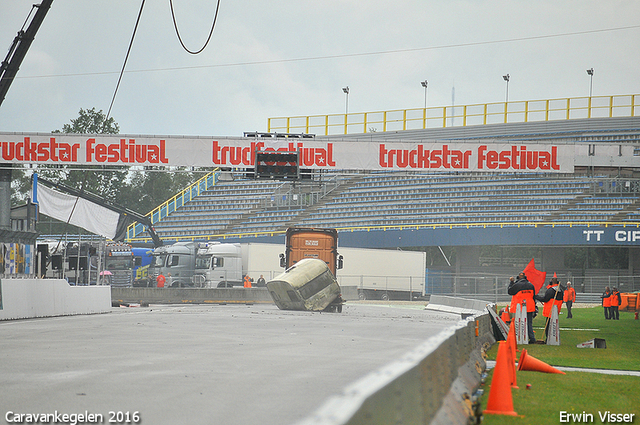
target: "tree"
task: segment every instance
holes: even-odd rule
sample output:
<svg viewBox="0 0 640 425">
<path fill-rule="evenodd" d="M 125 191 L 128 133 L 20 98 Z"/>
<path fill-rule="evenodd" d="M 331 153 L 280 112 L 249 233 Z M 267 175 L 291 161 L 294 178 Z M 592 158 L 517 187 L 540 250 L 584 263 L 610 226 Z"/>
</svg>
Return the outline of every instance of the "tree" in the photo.
<svg viewBox="0 0 640 425">
<path fill-rule="evenodd" d="M 125 166 L 115 170 L 96 167 L 89 171 L 85 167 L 69 166 L 53 166 L 51 167 L 42 167 L 40 173 L 43 177 L 48 178 L 56 182 L 62 182 L 69 186 L 99 195 L 110 201 L 116 201 L 118 194 L 126 185 L 128 170 Z M 118 134 L 120 128 L 113 118 L 107 118 L 102 110 L 97 111 L 93 108 L 87 110 L 80 108 L 78 118 L 71 120 L 71 124 L 64 124 L 62 130 L 56 130 L 52 133 L 87 134 Z"/>
<path fill-rule="evenodd" d="M 102 110 L 96 112 L 95 108 L 85 110 L 81 108 L 79 111 L 79 117 L 71 120 L 71 124 L 64 124 L 62 131 L 58 130 L 53 131 L 53 133 L 84 134 L 118 134 L 120 130 L 118 125 L 112 117 L 108 118 L 105 115 Z"/>
</svg>

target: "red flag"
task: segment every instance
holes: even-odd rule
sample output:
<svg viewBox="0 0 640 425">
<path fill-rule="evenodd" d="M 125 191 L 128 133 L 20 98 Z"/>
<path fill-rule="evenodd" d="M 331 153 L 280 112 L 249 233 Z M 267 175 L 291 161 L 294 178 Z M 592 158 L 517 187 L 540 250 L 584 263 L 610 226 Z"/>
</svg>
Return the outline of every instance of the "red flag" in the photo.
<svg viewBox="0 0 640 425">
<path fill-rule="evenodd" d="M 528 281 L 534 285 L 536 295 L 540 291 L 546 279 L 546 272 L 542 272 L 535 269 L 534 260 L 533 258 L 523 271 L 526 276 Z"/>
</svg>

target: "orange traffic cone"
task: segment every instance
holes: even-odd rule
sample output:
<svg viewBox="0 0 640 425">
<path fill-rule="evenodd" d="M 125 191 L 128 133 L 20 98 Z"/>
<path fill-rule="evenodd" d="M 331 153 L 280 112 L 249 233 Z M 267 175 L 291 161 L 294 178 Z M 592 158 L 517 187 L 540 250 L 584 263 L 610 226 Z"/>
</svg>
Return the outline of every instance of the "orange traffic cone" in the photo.
<svg viewBox="0 0 640 425">
<path fill-rule="evenodd" d="M 510 383 L 512 388 L 518 389 L 517 383 L 516 370 L 516 366 L 515 362 L 516 358 L 516 349 L 517 345 L 515 333 L 515 326 L 514 321 L 512 321 L 510 327 L 509 333 L 507 339 L 507 343 L 508 349 L 507 351 L 509 355 L 508 359 L 510 368 Z"/>
<path fill-rule="evenodd" d="M 509 371 L 510 365 L 508 364 L 509 350 L 506 342 L 500 340 L 499 345 L 498 353 L 495 366 L 486 410 L 484 410 L 484 414 L 496 414 L 516 416 L 517 414 L 513 409 L 513 401 L 511 392 Z"/>
<path fill-rule="evenodd" d="M 519 360 L 518 366 L 518 370 L 533 371 L 537 371 L 547 373 L 565 374 L 565 372 L 561 371 L 530 355 L 528 355 L 526 349 L 523 349 L 522 353 Z"/>
</svg>

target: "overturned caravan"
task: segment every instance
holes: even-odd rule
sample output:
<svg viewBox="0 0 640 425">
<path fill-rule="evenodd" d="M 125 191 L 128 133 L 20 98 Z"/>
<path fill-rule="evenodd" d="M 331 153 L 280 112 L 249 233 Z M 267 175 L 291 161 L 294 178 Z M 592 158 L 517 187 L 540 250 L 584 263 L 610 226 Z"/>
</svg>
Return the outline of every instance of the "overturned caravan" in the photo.
<svg viewBox="0 0 640 425">
<path fill-rule="evenodd" d="M 318 259 L 309 258 L 301 260 L 267 283 L 267 288 L 276 305 L 282 310 L 296 310 L 342 312 L 343 301 L 340 288 L 336 279 L 325 262 Z"/>
</svg>

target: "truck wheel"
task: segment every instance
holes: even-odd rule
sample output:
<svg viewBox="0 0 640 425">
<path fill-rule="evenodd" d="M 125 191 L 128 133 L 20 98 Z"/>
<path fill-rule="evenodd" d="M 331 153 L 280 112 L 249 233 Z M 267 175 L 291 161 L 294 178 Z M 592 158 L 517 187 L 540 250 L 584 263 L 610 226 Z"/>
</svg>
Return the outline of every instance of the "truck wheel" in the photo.
<svg viewBox="0 0 640 425">
<path fill-rule="evenodd" d="M 388 293 L 384 292 L 381 296 L 381 300 L 388 301 L 389 299 L 389 297 Z"/>
<path fill-rule="evenodd" d="M 358 296 L 360 301 L 361 300 L 365 300 L 367 299 L 366 295 L 364 291 L 359 291 Z"/>
<path fill-rule="evenodd" d="M 342 305 L 338 305 L 337 307 L 337 311 L 338 313 L 342 313 Z"/>
</svg>

